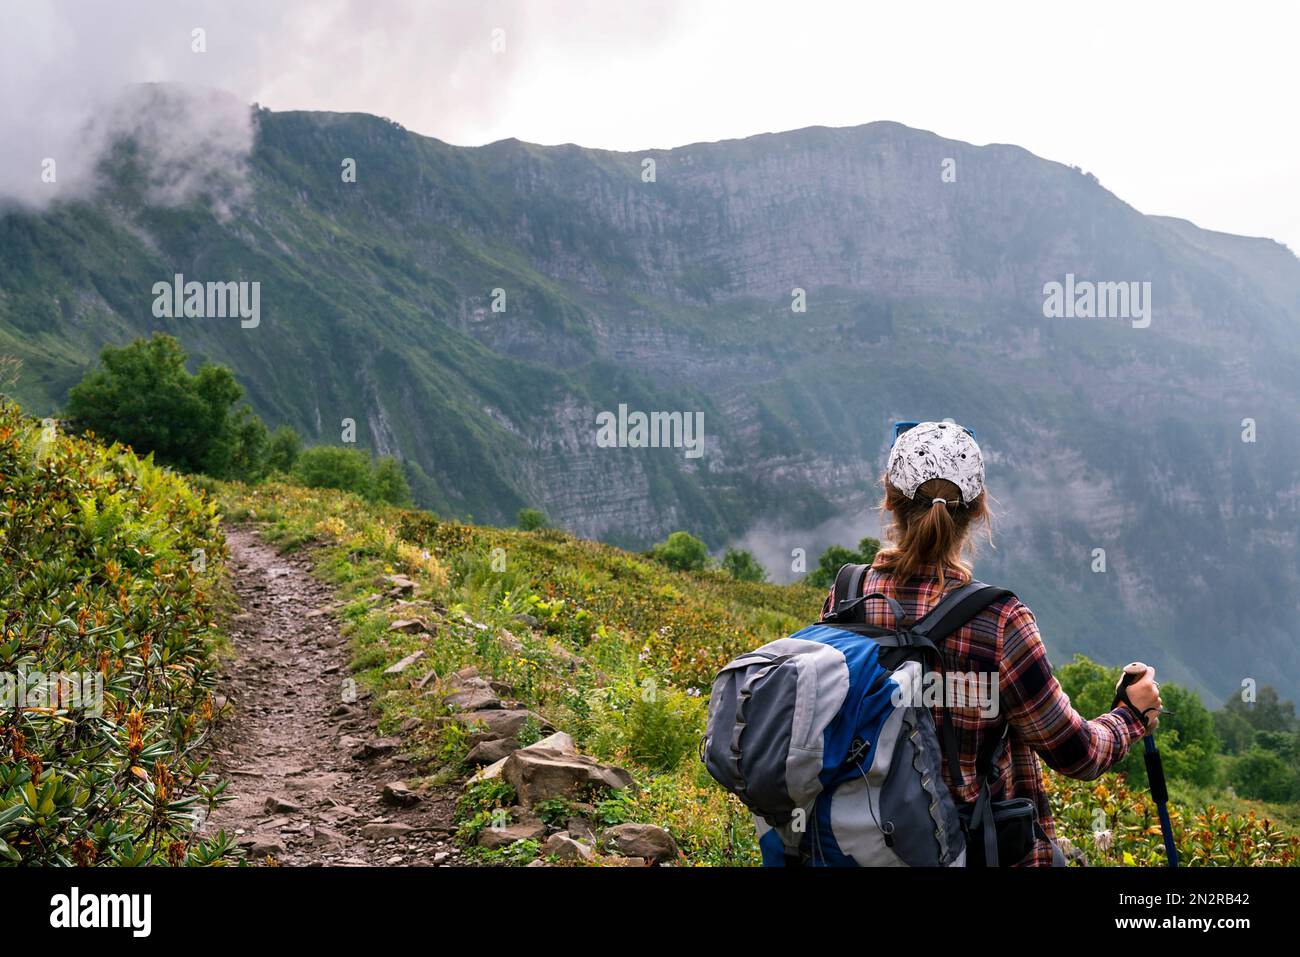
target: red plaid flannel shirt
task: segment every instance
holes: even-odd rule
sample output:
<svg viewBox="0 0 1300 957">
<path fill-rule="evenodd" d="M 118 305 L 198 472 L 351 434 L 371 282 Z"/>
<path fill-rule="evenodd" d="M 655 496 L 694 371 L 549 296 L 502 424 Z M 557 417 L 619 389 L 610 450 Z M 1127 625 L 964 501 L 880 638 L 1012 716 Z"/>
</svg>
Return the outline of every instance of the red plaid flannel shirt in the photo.
<svg viewBox="0 0 1300 957">
<path fill-rule="evenodd" d="M 1055 770 L 1073 778 L 1091 780 L 1103 774 L 1126 755 L 1130 746 L 1146 733 L 1142 723 L 1124 706 L 1088 722 L 1074 709 L 1053 673 L 1032 612 L 1015 597 L 996 601 L 944 641 L 941 650 L 945 671 L 998 674 L 998 707 L 995 715 L 985 718 L 979 705 L 931 708 L 942 743 L 942 724 L 951 719 L 956 730 L 964 787 L 955 789 L 946 761 L 943 770 L 945 780 L 958 803 L 975 802 L 979 789 L 975 766 L 981 747 L 992 748 L 990 737 L 1002 734 L 1004 720 L 1010 722 L 1010 736 L 998 767 L 1000 775 L 993 799 L 1030 798 L 1036 803 L 1040 823 L 1048 836 L 1055 838 L 1054 826 L 1042 779 L 1039 757 Z M 959 584 L 949 575 L 941 591 L 937 565 L 922 566 L 912 578 L 899 587 L 890 575 L 872 568 L 864 578 L 863 594 L 879 592 L 898 600 L 912 625 L 939 603 L 944 593 Z M 875 598 L 864 605 L 867 624 L 892 628 L 893 616 L 885 602 Z M 1051 846 L 1041 839 L 1020 866 L 1051 866 Z M 832 594 L 824 606 L 823 615 L 829 611 Z"/>
</svg>

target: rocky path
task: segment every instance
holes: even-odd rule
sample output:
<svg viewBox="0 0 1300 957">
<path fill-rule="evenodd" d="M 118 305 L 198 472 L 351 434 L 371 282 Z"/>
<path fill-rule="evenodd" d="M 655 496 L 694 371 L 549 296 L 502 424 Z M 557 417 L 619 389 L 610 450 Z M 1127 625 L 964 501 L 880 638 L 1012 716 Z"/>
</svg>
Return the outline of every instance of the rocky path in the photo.
<svg viewBox="0 0 1300 957">
<path fill-rule="evenodd" d="M 282 555 L 246 529 L 228 529 L 232 582 L 242 608 L 230 625 L 236 655 L 222 670 L 219 693 L 230 703 L 216 742 L 214 766 L 235 799 L 219 807 L 204 825 L 204 833 L 233 832 L 251 860 L 289 865 L 422 865 L 459 863 L 459 853 L 451 840 L 450 823 L 454 798 L 451 792 L 413 793 L 402 780 L 413 772 L 401 757 L 398 739 L 380 737 L 364 701 L 356 701 L 347 674 L 347 648 L 332 617 L 333 603 L 328 589 L 309 575 L 310 565 L 304 558 Z"/>
</svg>

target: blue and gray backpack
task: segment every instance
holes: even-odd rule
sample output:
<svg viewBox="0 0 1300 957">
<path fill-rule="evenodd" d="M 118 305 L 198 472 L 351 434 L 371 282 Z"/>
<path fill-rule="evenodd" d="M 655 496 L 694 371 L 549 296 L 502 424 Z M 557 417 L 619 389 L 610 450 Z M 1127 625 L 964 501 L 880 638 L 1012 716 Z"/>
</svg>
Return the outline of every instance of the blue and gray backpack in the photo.
<svg viewBox="0 0 1300 957">
<path fill-rule="evenodd" d="M 927 673 L 942 670 L 938 651 L 945 638 L 995 601 L 1012 593 L 976 581 L 953 590 L 924 618 L 907 628 L 899 602 L 880 593 L 861 595 L 866 565 L 845 565 L 837 575 L 831 611 L 821 622 L 734 659 L 720 671 L 713 684 L 701 756 L 710 774 L 753 812 L 765 866 L 967 866 L 967 834 L 977 834 L 978 858 L 996 864 L 997 846 L 987 774 L 977 803 L 959 811 L 940 773 L 945 756 L 954 782 L 962 781 L 953 723 L 943 721 L 944 745 L 941 749 L 933 717 L 921 694 Z M 896 621 L 893 629 L 865 625 L 864 603 L 872 598 L 887 601 Z"/>
</svg>

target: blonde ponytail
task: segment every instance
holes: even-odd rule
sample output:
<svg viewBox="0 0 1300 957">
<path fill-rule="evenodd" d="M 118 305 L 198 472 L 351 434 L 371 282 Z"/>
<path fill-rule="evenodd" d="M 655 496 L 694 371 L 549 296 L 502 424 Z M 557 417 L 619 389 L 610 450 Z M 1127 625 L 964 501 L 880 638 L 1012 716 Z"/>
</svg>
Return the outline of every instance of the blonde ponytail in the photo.
<svg viewBox="0 0 1300 957">
<path fill-rule="evenodd" d="M 914 499 L 909 499 L 886 481 L 886 493 L 882 506 L 890 513 L 889 544 L 877 553 L 873 565 L 878 570 L 889 573 L 900 583 L 912 578 L 922 565 L 937 564 L 941 588 L 946 586 L 948 572 L 962 585 L 971 580 L 971 568 L 963 555 L 972 525 L 978 522 L 988 525 L 987 493 L 982 494 L 968 506 L 961 505 L 959 487 L 944 479 L 931 479 L 918 488 Z"/>
</svg>

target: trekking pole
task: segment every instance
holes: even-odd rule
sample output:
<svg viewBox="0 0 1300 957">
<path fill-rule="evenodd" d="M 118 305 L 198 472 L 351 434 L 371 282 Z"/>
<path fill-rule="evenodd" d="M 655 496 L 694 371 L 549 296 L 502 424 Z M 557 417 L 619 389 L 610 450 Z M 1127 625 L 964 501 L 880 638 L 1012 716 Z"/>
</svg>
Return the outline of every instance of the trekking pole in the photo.
<svg viewBox="0 0 1300 957">
<path fill-rule="evenodd" d="M 1172 825 L 1168 812 L 1168 792 L 1161 757 L 1156 743 L 1153 729 L 1144 738 L 1144 759 L 1151 793 L 1156 805 L 1169 867 L 1178 867 L 1178 855 L 1174 840 Z M 1115 695 L 1113 707 L 1123 702 L 1135 711 L 1139 711 L 1127 697 L 1127 687 L 1142 678 L 1144 674 L 1126 673 Z M 1161 710 L 1158 714 L 1168 714 L 1172 712 Z M 1142 717 L 1145 723 L 1145 713 Z"/>
</svg>

